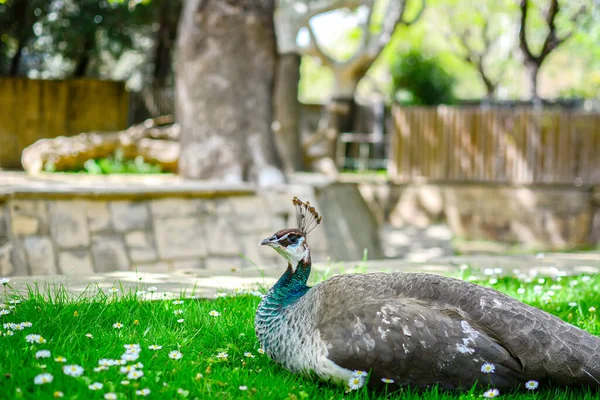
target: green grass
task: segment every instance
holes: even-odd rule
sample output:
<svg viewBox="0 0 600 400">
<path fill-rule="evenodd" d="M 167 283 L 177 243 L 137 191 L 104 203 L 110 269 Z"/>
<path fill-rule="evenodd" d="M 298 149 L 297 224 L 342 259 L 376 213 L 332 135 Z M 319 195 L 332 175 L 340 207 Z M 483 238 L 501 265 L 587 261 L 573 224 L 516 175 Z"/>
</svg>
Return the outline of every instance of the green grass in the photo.
<svg viewBox="0 0 600 400">
<path fill-rule="evenodd" d="M 259 301 L 256 295 L 232 295 L 212 300 L 193 299 L 181 294 L 182 305 L 178 305 L 156 294 L 157 301 L 142 301 L 133 293 L 99 293 L 90 297 L 73 298 L 62 287 L 55 288 L 49 296 L 32 287 L 24 297 L 7 285 L 4 289 L 7 307 L 14 306 L 8 315 L 0 316 L 0 324 L 31 322 L 32 327 L 14 331 L 14 336 L 0 336 L 0 398 L 49 399 L 56 390 L 64 393 L 64 398 L 79 399 L 102 399 L 106 392 L 118 393 L 118 399 L 137 398 L 136 391 L 147 387 L 152 393 L 146 398 L 287 399 L 382 399 L 391 397 L 406 399 L 465 399 L 480 398 L 484 390 L 474 388 L 468 393 L 447 393 L 430 390 L 423 393 L 406 390 L 391 395 L 363 388 L 355 392 L 346 393 L 344 388 L 318 382 L 314 379 L 291 374 L 269 360 L 266 355 L 260 354 L 253 328 L 254 313 Z M 596 335 L 600 334 L 600 320 L 592 307 L 600 308 L 600 276 L 580 277 L 523 282 L 513 278 L 503 278 L 478 282 L 496 288 L 535 306 L 540 307 Z M 142 349 L 138 360 L 127 364 L 142 362 L 144 376 L 125 385 L 120 384 L 127 377 L 119 372 L 119 366 L 112 366 L 102 371 L 94 371 L 100 359 L 119 359 L 126 344 L 139 344 Z M 501 398 L 532 399 L 600 399 L 600 394 L 592 391 L 541 387 L 539 392 L 502 393 Z M 65 375 L 61 369 L 65 364 L 76 364 L 84 367 L 84 374 L 77 378 Z M 50 383 L 35 386 L 34 377 L 44 372 L 51 373 L 55 379 Z M 40 334 L 46 343 L 28 343 L 24 338 L 29 334 Z M 51 358 L 35 359 L 35 352 L 44 349 L 52 353 Z M 169 351 L 180 350 L 184 357 L 176 361 L 168 357 Z M 94 392 L 87 387 L 94 382 L 102 383 L 103 389 Z M 64 365 L 53 360 L 59 356 L 67 358 Z M 161 350 L 149 350 L 148 345 L 163 345 Z M 216 358 L 219 352 L 227 352 L 228 359 Z M 124 325 L 120 330 L 112 327 L 117 321 Z M 210 316 L 212 310 L 218 311 L 221 316 Z M 179 316 L 173 313 L 178 309 L 184 310 Z M 255 358 L 245 356 L 244 352 L 250 352 Z"/>
<path fill-rule="evenodd" d="M 90 159 L 85 162 L 81 168 L 63 171 L 58 171 L 53 162 L 47 162 L 44 166 L 44 172 L 83 173 L 93 175 L 128 174 L 158 174 L 163 173 L 162 167 L 158 164 L 147 163 L 141 155 L 134 158 L 126 158 L 122 151 L 118 150 L 115 153 L 105 158 L 95 159 Z"/>
</svg>

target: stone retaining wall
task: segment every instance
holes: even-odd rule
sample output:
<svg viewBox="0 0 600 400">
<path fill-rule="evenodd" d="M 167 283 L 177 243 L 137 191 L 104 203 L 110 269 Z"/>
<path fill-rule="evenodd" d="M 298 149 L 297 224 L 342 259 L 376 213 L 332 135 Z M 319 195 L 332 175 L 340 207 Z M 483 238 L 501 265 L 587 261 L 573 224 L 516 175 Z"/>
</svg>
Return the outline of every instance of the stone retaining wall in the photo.
<svg viewBox="0 0 600 400">
<path fill-rule="evenodd" d="M 519 186 L 472 184 L 416 184 L 362 183 L 359 188 L 380 222 L 387 222 L 396 227 L 407 226 L 423 227 L 439 222 L 448 224 L 455 235 L 468 240 L 487 240 L 508 243 L 516 243 L 542 250 L 600 246 L 600 188 L 550 185 Z"/>
<path fill-rule="evenodd" d="M 207 270 L 215 271 L 285 263 L 273 250 L 257 246 L 260 240 L 283 228 L 297 226 L 291 200 L 294 195 L 314 204 L 324 217 L 323 226 L 311 232 L 309 241 L 315 261 L 360 259 L 364 247 L 370 248 L 370 254 L 378 255 L 377 228 L 355 185 L 326 183 L 315 187 L 309 184 L 290 185 L 276 189 L 258 192 L 246 186 L 219 188 L 206 183 L 170 180 L 155 183 L 150 187 L 124 183 L 109 183 L 105 180 L 88 180 L 87 184 L 43 181 L 37 182 L 29 177 L 10 187 L 0 185 L 0 276 L 71 274 L 118 271 L 165 272 Z M 358 224 L 363 228 L 357 234 L 349 231 L 349 227 Z M 339 208 L 346 203 L 354 212 L 345 214 Z"/>
</svg>

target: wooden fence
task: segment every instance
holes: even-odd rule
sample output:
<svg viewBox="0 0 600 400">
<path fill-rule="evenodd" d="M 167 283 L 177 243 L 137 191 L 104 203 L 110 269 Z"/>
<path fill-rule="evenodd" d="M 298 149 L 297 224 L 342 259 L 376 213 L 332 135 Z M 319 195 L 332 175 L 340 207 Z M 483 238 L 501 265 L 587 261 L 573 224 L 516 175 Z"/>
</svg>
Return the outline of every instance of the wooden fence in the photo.
<svg viewBox="0 0 600 400">
<path fill-rule="evenodd" d="M 20 158 L 23 148 L 42 138 L 49 138 L 89 131 L 108 131 L 124 129 L 127 125 L 129 98 L 123 82 L 116 82 L 82 79 L 60 81 L 52 80 L 32 80 L 24 78 L 16 78 L 0 77 L 0 168 L 21 168 Z"/>
<path fill-rule="evenodd" d="M 588 114 L 558 109 L 536 110 L 529 108 L 506 109 L 496 108 L 413 107 L 409 108 L 398 107 L 393 110 L 391 140 L 388 171 L 393 180 L 399 182 L 407 182 L 421 179 L 429 181 L 469 181 L 523 184 L 600 184 L 600 114 Z"/>
</svg>

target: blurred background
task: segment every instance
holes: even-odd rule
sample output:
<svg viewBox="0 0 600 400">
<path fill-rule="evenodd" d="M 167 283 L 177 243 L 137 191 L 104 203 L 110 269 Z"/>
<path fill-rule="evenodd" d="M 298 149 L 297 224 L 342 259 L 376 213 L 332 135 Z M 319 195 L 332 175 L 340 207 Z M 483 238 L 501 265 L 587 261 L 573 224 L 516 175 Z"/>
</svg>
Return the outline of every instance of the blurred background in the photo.
<svg viewBox="0 0 600 400">
<path fill-rule="evenodd" d="M 322 248 L 321 259 L 360 259 L 368 248 L 371 257 L 423 260 L 460 253 L 528 252 L 559 250 L 598 250 L 600 239 L 600 0 L 585 0 L 218 0 L 0 0 L 0 264 L 13 274 L 26 274 L 36 270 L 63 273 L 74 260 L 85 260 L 91 270 L 138 268 L 174 270 L 192 237 L 202 236 L 184 220 L 167 224 L 161 234 L 153 206 L 155 197 L 184 198 L 218 198 L 232 196 L 232 186 L 207 196 L 206 182 L 217 182 L 250 190 L 269 221 L 256 236 L 290 220 L 291 210 L 273 211 L 274 189 L 284 201 L 305 184 L 327 218 L 346 221 L 326 230 L 330 243 Z M 243 246 L 232 251 L 208 250 L 183 256 L 181 268 L 206 268 L 213 257 L 216 265 L 252 251 Z M 174 244 L 163 236 L 169 229 L 190 231 Z M 220 214 L 204 210 L 222 230 L 218 237 L 229 235 Z M 54 260 L 52 266 L 35 267 L 40 250 Z M 109 221 L 95 232 L 92 208 Z M 57 191 L 62 202 L 85 202 L 80 208 L 54 205 Z M 87 239 L 65 238 L 65 221 L 73 221 L 73 234 Z M 135 214 L 140 217 L 130 224 L 118 222 Z M 232 214 L 252 211 L 233 207 Z"/>
</svg>

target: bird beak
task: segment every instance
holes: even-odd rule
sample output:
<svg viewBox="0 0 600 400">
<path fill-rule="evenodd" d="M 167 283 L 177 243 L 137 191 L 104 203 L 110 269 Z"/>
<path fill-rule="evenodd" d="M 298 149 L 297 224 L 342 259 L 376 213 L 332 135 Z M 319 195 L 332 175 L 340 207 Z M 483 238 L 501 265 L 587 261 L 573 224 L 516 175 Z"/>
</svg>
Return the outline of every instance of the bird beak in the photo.
<svg viewBox="0 0 600 400">
<path fill-rule="evenodd" d="M 273 236 L 264 239 L 259 242 L 259 246 L 261 245 L 265 245 L 272 246 L 272 245 L 277 243 L 277 239 Z"/>
</svg>

